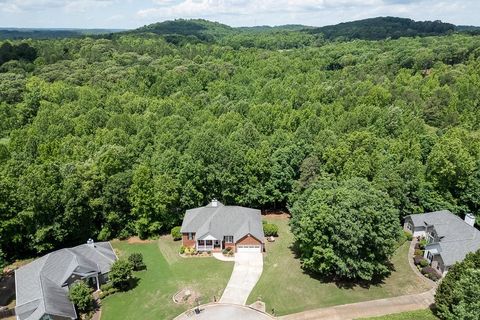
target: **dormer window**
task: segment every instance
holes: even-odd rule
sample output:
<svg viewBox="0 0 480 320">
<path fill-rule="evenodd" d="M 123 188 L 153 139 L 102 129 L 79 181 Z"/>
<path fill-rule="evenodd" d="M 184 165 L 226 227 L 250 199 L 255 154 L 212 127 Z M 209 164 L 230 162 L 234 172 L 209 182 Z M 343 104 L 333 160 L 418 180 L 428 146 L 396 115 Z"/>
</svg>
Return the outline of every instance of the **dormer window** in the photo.
<svg viewBox="0 0 480 320">
<path fill-rule="evenodd" d="M 224 242 L 227 243 L 231 243 L 235 242 L 233 240 L 233 236 L 224 236 Z"/>
</svg>

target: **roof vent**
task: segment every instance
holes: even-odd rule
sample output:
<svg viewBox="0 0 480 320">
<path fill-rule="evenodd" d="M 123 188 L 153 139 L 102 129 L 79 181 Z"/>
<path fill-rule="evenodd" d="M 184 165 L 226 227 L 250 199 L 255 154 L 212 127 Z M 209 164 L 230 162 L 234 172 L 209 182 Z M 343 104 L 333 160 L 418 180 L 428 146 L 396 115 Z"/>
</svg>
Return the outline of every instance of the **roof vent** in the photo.
<svg viewBox="0 0 480 320">
<path fill-rule="evenodd" d="M 211 206 L 213 207 L 217 207 L 218 206 L 218 202 L 217 199 L 214 198 L 211 202 Z"/>
<path fill-rule="evenodd" d="M 465 216 L 464 221 L 469 225 L 473 227 L 475 223 L 475 216 L 472 214 L 471 213 L 467 213 Z"/>
<path fill-rule="evenodd" d="M 94 240 L 90 238 L 87 240 L 87 245 L 91 247 L 95 247 Z"/>
</svg>

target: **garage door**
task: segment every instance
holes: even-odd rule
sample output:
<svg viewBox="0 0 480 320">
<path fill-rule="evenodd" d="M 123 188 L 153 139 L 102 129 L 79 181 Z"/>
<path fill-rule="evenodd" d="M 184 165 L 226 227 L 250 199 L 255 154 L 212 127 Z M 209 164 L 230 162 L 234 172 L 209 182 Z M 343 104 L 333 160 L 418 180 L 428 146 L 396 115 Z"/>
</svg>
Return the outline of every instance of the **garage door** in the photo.
<svg viewBox="0 0 480 320">
<path fill-rule="evenodd" d="M 261 246 L 259 245 L 238 245 L 237 248 L 237 252 L 254 252 L 256 253 L 261 252 Z"/>
</svg>

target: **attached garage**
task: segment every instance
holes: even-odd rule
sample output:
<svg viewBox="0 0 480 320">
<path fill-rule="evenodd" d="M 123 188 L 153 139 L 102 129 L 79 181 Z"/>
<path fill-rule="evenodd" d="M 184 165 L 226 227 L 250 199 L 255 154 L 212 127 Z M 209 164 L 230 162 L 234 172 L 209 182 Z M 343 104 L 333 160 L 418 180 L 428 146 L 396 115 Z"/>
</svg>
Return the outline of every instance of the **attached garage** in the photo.
<svg viewBox="0 0 480 320">
<path fill-rule="evenodd" d="M 237 252 L 243 253 L 250 252 L 256 253 L 260 253 L 262 252 L 261 247 L 261 245 L 237 245 Z"/>
</svg>

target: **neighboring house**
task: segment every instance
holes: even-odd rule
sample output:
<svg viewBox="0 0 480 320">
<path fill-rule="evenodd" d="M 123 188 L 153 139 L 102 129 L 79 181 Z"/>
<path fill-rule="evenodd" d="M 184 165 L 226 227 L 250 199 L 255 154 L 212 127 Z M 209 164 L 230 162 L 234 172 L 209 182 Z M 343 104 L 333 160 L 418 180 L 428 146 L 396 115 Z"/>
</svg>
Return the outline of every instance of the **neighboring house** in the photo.
<svg viewBox="0 0 480 320">
<path fill-rule="evenodd" d="M 263 252 L 264 248 L 264 236 L 260 210 L 247 208 L 239 206 L 226 206 L 214 199 L 208 206 L 187 210 L 181 227 L 182 239 L 183 245 L 187 247 L 195 247 L 197 251 L 220 251 L 225 248 L 229 247 L 235 250 L 235 252 Z"/>
<path fill-rule="evenodd" d="M 405 218 L 404 225 L 404 229 L 411 232 L 415 237 L 422 236 L 427 240 L 424 256 L 439 273 L 445 275 L 449 268 L 455 263 L 463 260 L 468 253 L 476 251 L 480 249 L 480 231 L 474 227 L 475 221 L 475 217 L 471 214 L 467 214 L 464 220 L 447 210 L 428 213 L 410 215 Z"/>
<path fill-rule="evenodd" d="M 95 289 L 99 290 L 100 284 L 108 281 L 108 274 L 113 263 L 118 258 L 109 242 L 94 243 L 91 239 L 86 244 L 71 248 L 63 249 L 50 253 L 20 268 L 15 271 L 16 299 L 16 311 L 17 320 L 55 320 L 78 319 L 74 306 L 68 297 L 69 286 L 78 280 L 84 280 Z"/>
</svg>

